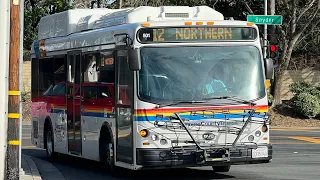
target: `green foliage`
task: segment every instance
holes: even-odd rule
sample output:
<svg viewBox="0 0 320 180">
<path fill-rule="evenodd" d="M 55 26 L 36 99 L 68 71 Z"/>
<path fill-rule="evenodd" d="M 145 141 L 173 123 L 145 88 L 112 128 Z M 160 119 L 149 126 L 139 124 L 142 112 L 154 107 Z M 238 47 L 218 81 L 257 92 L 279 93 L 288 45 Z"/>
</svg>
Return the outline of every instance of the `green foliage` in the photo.
<svg viewBox="0 0 320 180">
<path fill-rule="evenodd" d="M 293 109 L 297 112 L 305 116 L 310 118 L 314 118 L 316 116 L 320 113 L 320 108 L 319 99 L 315 96 L 305 92 L 301 92 L 303 93 L 296 94 L 292 100 L 293 102 Z"/>
<path fill-rule="evenodd" d="M 315 96 L 320 99 L 320 86 L 317 87 L 312 85 L 311 83 L 307 82 L 296 82 L 290 85 L 290 91 L 296 94 L 305 93 L 311 94 L 311 95 Z"/>
<path fill-rule="evenodd" d="M 39 21 L 40 21 L 41 17 L 45 16 L 49 14 L 52 14 L 64 11 L 72 8 L 69 4 L 69 0 L 26 0 L 25 2 L 24 17 L 24 49 L 29 50 L 31 49 L 32 42 L 37 38 L 37 33 L 38 33 L 37 29 Z"/>
<path fill-rule="evenodd" d="M 267 93 L 268 97 L 268 104 L 271 105 L 273 101 L 273 95 L 269 92 Z"/>
<path fill-rule="evenodd" d="M 296 82 L 290 85 L 290 91 L 294 93 L 295 94 L 291 101 L 292 101 L 293 105 L 293 109 L 297 112 L 307 117 L 312 118 L 320 114 L 320 86 L 317 87 L 312 85 L 311 83 L 305 82 Z"/>
</svg>

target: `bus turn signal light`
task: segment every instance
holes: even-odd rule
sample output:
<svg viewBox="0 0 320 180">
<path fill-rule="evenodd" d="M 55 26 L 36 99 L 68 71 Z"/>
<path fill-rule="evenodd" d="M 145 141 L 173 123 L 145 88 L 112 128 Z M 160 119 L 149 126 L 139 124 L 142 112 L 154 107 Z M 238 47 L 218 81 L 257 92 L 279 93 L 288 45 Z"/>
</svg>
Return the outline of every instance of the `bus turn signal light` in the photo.
<svg viewBox="0 0 320 180">
<path fill-rule="evenodd" d="M 247 25 L 249 26 L 253 26 L 255 24 L 252 22 L 248 22 Z"/>
<path fill-rule="evenodd" d="M 262 127 L 262 132 L 267 132 L 268 130 L 268 128 L 266 124 L 265 123 Z"/>
<path fill-rule="evenodd" d="M 140 135 L 143 137 L 147 137 L 148 135 L 148 130 L 144 129 L 140 131 Z"/>
<path fill-rule="evenodd" d="M 143 23 L 142 26 L 145 27 L 149 27 L 151 25 L 148 23 Z"/>
</svg>

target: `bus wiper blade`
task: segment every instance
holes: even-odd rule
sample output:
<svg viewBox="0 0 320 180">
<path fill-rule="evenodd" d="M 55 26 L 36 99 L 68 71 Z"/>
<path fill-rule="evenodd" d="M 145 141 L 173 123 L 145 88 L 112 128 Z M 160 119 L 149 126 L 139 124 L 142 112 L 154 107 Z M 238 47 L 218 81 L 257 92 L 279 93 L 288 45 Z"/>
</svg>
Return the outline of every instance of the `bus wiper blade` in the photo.
<svg viewBox="0 0 320 180">
<path fill-rule="evenodd" d="M 201 99 L 203 100 L 210 101 L 208 100 L 219 99 L 224 99 L 236 101 L 240 103 L 243 103 L 248 104 L 252 106 L 256 105 L 256 103 L 251 101 L 246 100 L 239 98 L 236 96 L 222 96 L 218 97 L 214 97 Z"/>
<path fill-rule="evenodd" d="M 165 107 L 166 106 L 170 106 L 182 104 L 193 104 L 200 103 L 204 103 L 207 101 L 178 101 L 174 102 L 166 104 L 161 104 L 155 107 L 158 108 Z"/>
</svg>

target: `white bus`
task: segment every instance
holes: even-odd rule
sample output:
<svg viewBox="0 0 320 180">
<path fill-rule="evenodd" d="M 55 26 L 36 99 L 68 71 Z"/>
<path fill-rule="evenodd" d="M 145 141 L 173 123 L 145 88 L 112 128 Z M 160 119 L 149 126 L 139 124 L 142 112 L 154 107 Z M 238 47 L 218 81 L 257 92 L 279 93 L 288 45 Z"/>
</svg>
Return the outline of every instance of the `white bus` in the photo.
<svg viewBox="0 0 320 180">
<path fill-rule="evenodd" d="M 272 159 L 272 145 L 270 144 L 268 106 L 266 87 L 266 81 L 271 78 L 273 71 L 272 59 L 263 57 L 262 48 L 257 26 L 250 22 L 242 21 L 224 20 L 224 15 L 207 6 L 187 7 L 181 6 L 147 7 L 119 9 L 75 9 L 44 17 L 39 22 L 38 38 L 32 45 L 32 142 L 36 147 L 46 149 L 48 156 L 53 158 L 58 154 L 64 154 L 102 162 L 110 171 L 120 167 L 134 170 L 160 168 L 211 166 L 215 172 L 228 172 L 231 165 L 259 163 L 269 163 Z"/>
</svg>

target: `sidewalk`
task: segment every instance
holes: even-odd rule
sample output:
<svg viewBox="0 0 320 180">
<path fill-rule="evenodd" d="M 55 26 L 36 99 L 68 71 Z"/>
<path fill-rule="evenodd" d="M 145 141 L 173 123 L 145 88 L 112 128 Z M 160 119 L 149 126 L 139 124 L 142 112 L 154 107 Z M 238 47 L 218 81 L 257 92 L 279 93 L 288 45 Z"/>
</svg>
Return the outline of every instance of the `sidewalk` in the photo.
<svg viewBox="0 0 320 180">
<path fill-rule="evenodd" d="M 42 180 L 42 179 L 36 165 L 30 157 L 31 156 L 29 156 L 22 154 L 21 160 L 21 164 L 22 168 L 20 171 L 20 180 Z"/>
</svg>

